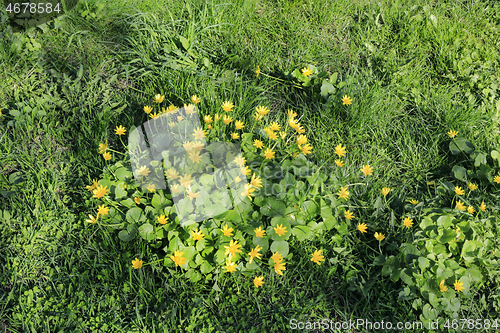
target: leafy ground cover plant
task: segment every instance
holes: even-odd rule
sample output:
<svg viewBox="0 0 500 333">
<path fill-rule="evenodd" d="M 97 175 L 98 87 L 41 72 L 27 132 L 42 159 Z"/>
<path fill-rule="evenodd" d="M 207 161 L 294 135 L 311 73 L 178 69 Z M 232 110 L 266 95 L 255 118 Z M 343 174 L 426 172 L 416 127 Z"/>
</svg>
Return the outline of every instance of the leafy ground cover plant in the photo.
<svg viewBox="0 0 500 333">
<path fill-rule="evenodd" d="M 498 218 L 487 211 L 491 204 L 488 200 L 473 195 L 478 186 L 487 187 L 500 182 L 500 175 L 492 176 L 496 168 L 488 166 L 487 155 L 475 150 L 471 142 L 456 136 L 459 132 L 450 130 L 450 152 L 454 155 L 463 153 L 476 169 L 468 170 L 458 164 L 453 167 L 451 175 L 469 189 L 466 196 L 463 188 L 447 180 L 436 186 L 436 197 L 425 203 L 414 199 L 407 203 L 400 227 L 389 233 L 369 223 L 355 223 L 356 213 L 350 210 L 351 188 L 369 186 L 366 180 L 373 175 L 374 168 L 367 164 L 360 168 L 361 177 L 340 177 L 334 171 L 330 175 L 305 157 L 313 150 L 295 111 L 289 110 L 284 124 L 268 118 L 269 108 L 258 105 L 250 124 L 232 117 L 235 106 L 230 100 L 222 103 L 220 112 L 201 114 L 200 97 L 192 96 L 190 105 L 162 107 L 164 96 L 155 95 L 154 106 L 145 106 L 144 111 L 150 119 L 145 124 L 145 136 L 136 128 L 131 128 L 127 146 L 121 137 L 128 131 L 120 125 L 114 130 L 123 145 L 123 151 L 112 150 L 106 142 L 99 145 L 99 152 L 108 163 L 100 179 L 87 186 L 97 203 L 97 211 L 89 215 L 87 222 L 118 231 L 118 237 L 126 243 L 139 236 L 160 252 L 160 259 L 144 263 L 145 258 L 135 258 L 131 264 L 136 270 L 151 264 L 161 264 L 172 273 L 183 275 L 194 283 L 224 273 L 251 278 L 256 288 L 262 286 L 269 274 L 283 275 L 294 258 L 290 240 L 301 242 L 333 230 L 333 239 L 340 245 L 344 238 L 358 239 L 358 246 L 377 255 L 373 264 L 381 267 L 382 276 L 404 283 L 399 295 L 399 300 L 413 300 L 413 308 L 422 311 L 421 320 L 428 323 L 438 318 L 441 313 L 457 319 L 461 297 L 471 298 L 473 288 L 482 288 L 487 277 L 497 271 L 500 252 L 492 230 Z M 381 210 L 389 209 L 393 218 L 398 214 L 386 203 L 391 188 L 384 187 L 374 205 L 374 216 Z M 345 166 L 346 148 L 340 142 L 335 149 L 337 169 Z M 323 248 L 315 248 L 309 259 L 319 265 L 325 260 Z M 351 98 L 344 95 L 343 104 L 350 105 Z M 496 161 L 500 155 L 494 150 L 490 155 Z M 367 241 L 368 228 L 374 237 Z M 364 240 L 359 243 L 358 232 Z"/>
</svg>

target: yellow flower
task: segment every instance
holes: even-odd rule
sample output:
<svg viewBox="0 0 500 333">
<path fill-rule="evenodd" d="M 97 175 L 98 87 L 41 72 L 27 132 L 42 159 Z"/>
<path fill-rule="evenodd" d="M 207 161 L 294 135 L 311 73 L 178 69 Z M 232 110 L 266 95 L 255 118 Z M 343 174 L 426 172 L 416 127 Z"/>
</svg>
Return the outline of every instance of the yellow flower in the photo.
<svg viewBox="0 0 500 333">
<path fill-rule="evenodd" d="M 299 125 L 298 126 L 298 121 L 293 118 L 290 118 L 288 122 L 288 124 L 291 128 L 296 129 Z"/>
<path fill-rule="evenodd" d="M 259 149 L 263 147 L 264 145 L 265 144 L 261 141 L 257 139 L 255 139 L 253 145 Z"/>
<path fill-rule="evenodd" d="M 136 204 L 140 204 L 140 198 L 139 197 L 135 197 L 134 200 Z"/>
<path fill-rule="evenodd" d="M 275 263 L 279 263 L 283 261 L 283 258 L 282 253 L 281 255 L 278 251 L 272 254 L 271 258 L 274 262 Z"/>
<path fill-rule="evenodd" d="M 242 167 L 240 168 L 240 172 L 241 174 L 247 176 L 245 175 L 249 175 L 252 172 L 250 168 L 247 166 L 243 167 L 245 168 Z"/>
<path fill-rule="evenodd" d="M 346 151 L 345 149 L 347 148 L 343 147 L 342 148 L 342 144 L 338 144 L 340 145 L 337 145 L 335 149 L 335 153 L 340 157 L 342 157 L 346 155 Z"/>
<path fill-rule="evenodd" d="M 365 176 L 372 175 L 373 169 L 373 168 L 369 166 L 371 165 L 363 165 L 362 169 L 361 170 L 364 174 Z"/>
<path fill-rule="evenodd" d="M 94 219 L 93 215 L 90 215 L 89 213 L 89 219 L 86 220 L 87 223 L 96 223 L 98 219 L 99 215 L 98 213 Z"/>
<path fill-rule="evenodd" d="M 342 167 L 344 166 L 344 162 L 342 160 L 338 159 L 336 160 L 335 161 L 335 162 L 338 167 Z"/>
<path fill-rule="evenodd" d="M 385 235 L 384 235 L 380 233 L 380 234 L 377 232 L 375 232 L 374 236 L 378 241 L 382 241 L 385 237 Z"/>
<path fill-rule="evenodd" d="M 291 118 L 295 118 L 297 115 L 297 113 L 292 110 L 288 110 L 287 113 L 288 117 Z"/>
<path fill-rule="evenodd" d="M 342 190 L 339 190 L 337 194 L 339 197 L 340 198 L 344 198 L 342 199 L 348 200 L 349 195 L 350 195 L 348 190 L 347 187 L 348 186 L 345 186 L 340 189 Z"/>
<path fill-rule="evenodd" d="M 207 128 L 210 129 L 212 129 L 212 125 L 210 124 L 208 124 Z"/>
<path fill-rule="evenodd" d="M 358 222 L 357 229 L 362 233 L 366 233 L 367 227 L 366 223 L 363 223 L 359 224 Z"/>
<path fill-rule="evenodd" d="M 345 218 L 351 220 L 353 217 L 354 219 L 354 216 L 352 212 L 349 211 L 351 210 L 347 210 L 345 213 Z"/>
<path fill-rule="evenodd" d="M 226 125 L 232 122 L 232 117 L 224 115 L 223 120 L 224 124 L 226 124 Z"/>
<path fill-rule="evenodd" d="M 413 224 L 413 220 L 409 217 L 406 217 L 403 222 L 404 226 L 406 226 L 409 230 L 410 226 L 411 228 Z"/>
<path fill-rule="evenodd" d="M 165 97 L 166 96 L 163 96 L 159 94 L 158 94 L 154 96 L 154 99 L 156 103 L 162 103 Z"/>
<path fill-rule="evenodd" d="M 104 154 L 106 151 L 108 147 L 107 140 L 105 144 L 101 143 L 99 145 L 99 152 L 100 154 Z"/>
<path fill-rule="evenodd" d="M 305 131 L 304 127 L 300 126 L 300 124 L 297 124 L 297 127 L 295 128 L 296 132 L 300 134 L 305 132 Z"/>
<path fill-rule="evenodd" d="M 263 116 L 267 114 L 270 110 L 267 108 L 263 106 L 259 106 L 255 108 L 257 109 L 256 110 L 258 114 Z"/>
<path fill-rule="evenodd" d="M 183 257 L 184 253 L 183 251 L 175 251 L 173 256 L 170 256 L 170 260 L 171 258 L 174 262 L 176 266 L 181 266 L 185 264 L 187 259 L 188 258 Z"/>
<path fill-rule="evenodd" d="M 227 223 L 221 230 L 224 235 L 224 236 L 231 237 L 232 235 L 232 233 L 234 229 L 232 227 L 230 228 L 229 229 Z"/>
<path fill-rule="evenodd" d="M 193 134 L 193 136 L 194 136 L 196 140 L 202 140 L 205 136 L 206 135 L 205 131 L 200 128 L 196 128 Z"/>
<path fill-rule="evenodd" d="M 245 184 L 244 189 L 244 190 L 241 194 L 241 196 L 245 196 L 252 200 L 252 196 L 254 196 L 253 192 L 255 191 L 255 187 L 254 189 L 251 184 Z"/>
<path fill-rule="evenodd" d="M 204 118 L 205 123 L 209 124 L 210 123 L 214 120 L 213 119 L 211 115 L 205 115 Z"/>
<path fill-rule="evenodd" d="M 241 167 L 243 167 L 244 166 L 246 162 L 246 158 L 244 156 L 243 158 L 241 154 L 237 156 L 236 156 L 233 161 L 238 165 Z"/>
<path fill-rule="evenodd" d="M 193 193 L 192 191 L 188 190 L 187 193 L 191 201 L 192 200 L 195 198 L 199 198 L 200 197 L 200 193 L 199 192 Z"/>
<path fill-rule="evenodd" d="M 111 159 L 112 157 L 110 153 L 108 152 L 107 152 L 103 154 L 103 157 L 106 161 Z"/>
<path fill-rule="evenodd" d="M 463 286 L 464 284 L 463 282 L 456 280 L 455 281 L 454 286 L 455 290 L 459 292 L 463 292 L 464 288 Z"/>
<path fill-rule="evenodd" d="M 313 147 L 308 143 L 301 147 L 299 147 L 303 154 L 305 155 L 310 154 Z"/>
<path fill-rule="evenodd" d="M 195 104 L 202 102 L 200 101 L 202 100 L 198 97 L 196 96 L 198 95 L 192 95 L 191 97 L 191 101 Z"/>
<path fill-rule="evenodd" d="M 279 275 L 283 275 L 283 270 L 286 270 L 286 266 L 285 268 L 286 263 L 279 262 L 274 265 L 275 272 Z"/>
<path fill-rule="evenodd" d="M 461 189 L 463 188 L 456 186 L 455 189 L 455 193 L 458 195 L 464 195 L 465 191 Z"/>
<path fill-rule="evenodd" d="M 498 175 L 497 174 L 494 178 L 494 182 L 499 183 L 500 183 L 500 176 Z"/>
<path fill-rule="evenodd" d="M 141 166 L 138 171 L 139 175 L 145 176 L 149 176 L 148 175 L 150 172 L 149 168 L 144 165 L 145 166 Z"/>
<path fill-rule="evenodd" d="M 266 158 L 267 159 L 273 159 L 275 157 L 275 153 L 272 149 L 268 148 L 267 149 L 264 153 L 264 155 Z"/>
<path fill-rule="evenodd" d="M 99 205 L 98 208 L 98 215 L 104 216 L 108 214 L 110 209 L 109 207 L 105 207 L 104 203 L 103 205 Z"/>
<path fill-rule="evenodd" d="M 233 139 L 239 139 L 239 133 L 231 133 L 232 140 Z"/>
<path fill-rule="evenodd" d="M 238 176 L 236 176 L 236 179 L 235 177 L 234 182 L 239 183 L 241 180 L 242 179 Z"/>
<path fill-rule="evenodd" d="M 192 236 L 195 241 L 198 241 L 203 239 L 205 235 L 203 234 L 201 230 L 198 230 L 196 233 L 193 229 L 192 234 Z"/>
<path fill-rule="evenodd" d="M 456 208 L 457 208 L 462 211 L 466 210 L 465 209 L 464 203 L 462 203 L 459 199 L 456 204 Z"/>
<path fill-rule="evenodd" d="M 85 188 L 89 191 L 93 191 L 96 187 L 97 188 L 99 182 L 95 179 L 93 179 L 92 182 L 93 182 L 92 185 L 85 186 L 87 187 Z"/>
<path fill-rule="evenodd" d="M 468 206 L 467 210 L 470 214 L 474 214 L 475 211 L 473 207 L 472 206 Z"/>
<path fill-rule="evenodd" d="M 260 115 L 257 111 L 254 115 L 255 122 L 256 121 L 262 121 L 263 117 L 263 115 Z"/>
<path fill-rule="evenodd" d="M 183 120 L 183 117 L 182 116 L 178 116 L 177 119 L 179 122 Z"/>
<path fill-rule="evenodd" d="M 486 206 L 484 202 L 485 201 L 483 201 L 480 206 L 479 208 L 484 212 L 486 211 Z"/>
<path fill-rule="evenodd" d="M 255 277 L 254 280 L 254 284 L 256 288 L 260 287 L 261 286 L 265 283 L 263 281 L 264 277 L 262 276 L 258 277 Z"/>
<path fill-rule="evenodd" d="M 454 138 L 458 133 L 458 131 L 456 131 L 449 129 L 451 130 L 447 133 L 450 138 Z"/>
<path fill-rule="evenodd" d="M 256 177 L 256 176 L 255 172 L 252 176 L 251 181 L 250 181 L 253 187 L 257 188 L 262 187 L 262 184 L 261 177 Z"/>
<path fill-rule="evenodd" d="M 283 228 L 283 224 L 279 225 L 278 224 L 275 228 L 274 226 L 274 230 L 278 236 L 282 236 L 285 235 L 287 231 L 285 230 L 288 228 L 284 227 Z"/>
<path fill-rule="evenodd" d="M 245 126 L 244 127 L 244 122 L 243 122 L 239 120 L 235 121 L 235 127 L 239 130 L 243 129 Z"/>
<path fill-rule="evenodd" d="M 382 190 L 382 194 L 385 196 L 387 196 L 390 191 L 390 188 L 384 187 Z"/>
<path fill-rule="evenodd" d="M 352 100 L 349 96 L 345 95 L 342 98 L 343 105 L 350 105 L 352 104 Z"/>
<path fill-rule="evenodd" d="M 146 114 L 149 114 L 153 109 L 152 107 L 148 106 L 144 106 L 144 107 L 143 111 L 144 110 Z"/>
<path fill-rule="evenodd" d="M 281 139 L 285 139 L 287 134 L 286 132 L 282 131 L 280 131 L 279 134 L 281 138 Z"/>
<path fill-rule="evenodd" d="M 313 73 L 312 70 L 309 69 L 309 67 L 306 67 L 302 69 L 302 74 L 307 77 L 311 75 Z"/>
<path fill-rule="evenodd" d="M 155 191 L 156 187 L 156 185 L 151 183 L 149 183 L 146 188 L 148 191 L 153 192 Z"/>
<path fill-rule="evenodd" d="M 228 101 L 225 101 L 222 105 L 223 110 L 226 112 L 231 112 L 234 107 L 233 103 Z"/>
<path fill-rule="evenodd" d="M 477 189 L 479 187 L 475 184 L 473 183 L 469 183 L 467 184 L 471 192 L 472 191 L 473 191 Z"/>
<path fill-rule="evenodd" d="M 411 204 L 416 205 L 420 202 L 419 201 L 415 199 L 413 199 L 409 201 Z"/>
<path fill-rule="evenodd" d="M 274 140 L 278 140 L 278 138 L 277 134 L 271 131 L 268 133 L 270 139 Z"/>
<path fill-rule="evenodd" d="M 255 234 L 256 232 L 256 237 L 263 238 L 265 235 L 265 230 L 261 229 L 263 228 L 261 227 L 254 229 Z"/>
<path fill-rule="evenodd" d="M 163 225 L 168 223 L 168 217 L 164 216 L 166 215 L 160 215 L 162 216 L 157 216 L 157 219 L 159 223 Z"/>
<path fill-rule="evenodd" d="M 236 264 L 234 262 L 228 261 L 227 260 L 225 267 L 226 271 L 232 273 L 235 271 L 236 271 Z"/>
<path fill-rule="evenodd" d="M 132 266 L 134 269 L 138 269 L 142 267 L 143 263 L 143 261 L 138 259 L 139 258 L 135 258 L 132 262 Z"/>
<path fill-rule="evenodd" d="M 195 180 L 191 179 L 191 175 L 188 175 L 186 172 L 185 175 L 179 179 L 180 184 L 186 188 L 191 185 L 191 183 Z"/>
<path fill-rule="evenodd" d="M 221 115 L 220 115 L 217 113 L 216 112 L 214 120 L 217 121 L 220 119 L 221 119 Z"/>
<path fill-rule="evenodd" d="M 311 261 L 312 261 L 318 264 L 319 265 L 321 265 L 321 261 L 324 261 L 324 257 L 325 256 L 321 255 L 322 250 L 316 250 L 312 255 Z"/>
<path fill-rule="evenodd" d="M 281 129 L 280 125 L 276 122 L 273 122 L 270 126 L 271 130 L 275 131 L 279 131 Z"/>
<path fill-rule="evenodd" d="M 175 185 L 171 185 L 170 188 L 173 193 L 179 193 L 181 190 L 180 186 L 178 185 L 180 184 L 173 184 Z"/>
<path fill-rule="evenodd" d="M 251 264 L 254 258 L 261 259 L 262 254 L 259 253 L 260 250 L 262 250 L 262 246 L 261 248 L 258 244 L 252 251 L 247 254 L 250 256 L 249 263 Z"/>
<path fill-rule="evenodd" d="M 171 113 L 169 112 L 176 113 L 172 111 L 179 109 L 175 106 L 173 105 L 169 105 L 171 106 L 168 106 L 164 112 L 167 113 Z M 187 108 L 186 105 L 185 108 Z M 162 110 L 164 110 L 163 107 Z"/>
<path fill-rule="evenodd" d="M 307 143 L 307 137 L 304 135 L 301 135 L 297 136 L 297 141 L 298 145 L 303 145 Z"/>
<path fill-rule="evenodd" d="M 168 179 L 173 180 L 177 179 L 179 176 L 178 172 L 173 168 L 171 168 L 166 171 L 165 170 L 165 175 Z"/>
<path fill-rule="evenodd" d="M 115 134 L 120 135 L 121 135 L 125 134 L 126 130 L 122 125 L 118 126 L 117 126 L 115 130 Z"/>
<path fill-rule="evenodd" d="M 260 73 L 260 68 L 258 65 L 257 68 L 255 72 L 256 73 L 256 77 L 258 77 Z"/>
<path fill-rule="evenodd" d="M 446 281 L 442 280 L 439 285 L 440 290 L 441 292 L 445 292 L 449 289 L 444 285 L 444 282 Z"/>
<path fill-rule="evenodd" d="M 101 198 L 107 194 L 109 190 L 108 191 L 107 186 L 102 187 L 100 184 L 96 189 L 93 190 L 94 198 L 100 199 Z"/>
</svg>

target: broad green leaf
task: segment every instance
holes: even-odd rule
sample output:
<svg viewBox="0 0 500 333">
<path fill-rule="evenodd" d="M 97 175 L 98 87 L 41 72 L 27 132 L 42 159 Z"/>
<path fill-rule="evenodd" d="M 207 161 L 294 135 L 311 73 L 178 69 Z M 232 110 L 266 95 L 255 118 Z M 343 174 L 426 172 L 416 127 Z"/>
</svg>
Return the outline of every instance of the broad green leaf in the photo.
<svg viewBox="0 0 500 333">
<path fill-rule="evenodd" d="M 310 227 L 306 226 L 297 226 L 293 228 L 293 234 L 296 236 L 299 241 L 303 241 L 311 237 L 312 236 L 311 229 Z"/>
<path fill-rule="evenodd" d="M 452 167 L 451 176 L 461 181 L 466 182 L 467 170 L 461 166 L 456 165 Z"/>
<path fill-rule="evenodd" d="M 130 168 L 121 166 L 123 167 L 119 167 L 115 172 L 115 174 L 118 179 L 122 181 L 125 181 L 132 178 L 133 175 Z"/>
<path fill-rule="evenodd" d="M 282 216 L 284 215 L 286 210 L 286 206 L 283 202 L 270 197 L 267 202 L 266 205 L 260 208 L 260 211 L 263 215 L 271 217 L 278 216 Z"/>
<path fill-rule="evenodd" d="M 289 245 L 287 241 L 274 241 L 271 245 L 270 249 L 273 253 L 278 252 L 282 255 L 284 259 L 288 254 L 289 252 Z"/>
<path fill-rule="evenodd" d="M 137 207 L 133 207 L 127 211 L 126 216 L 127 221 L 132 224 L 133 223 L 142 224 L 142 222 L 145 222 L 146 218 L 145 213 L 144 215 L 143 210 Z"/>
<path fill-rule="evenodd" d="M 155 239 L 155 234 L 153 225 L 149 224 L 150 223 L 145 223 L 138 228 L 139 233 L 142 238 L 148 241 L 151 241 Z"/>
<path fill-rule="evenodd" d="M 450 229 L 442 229 L 442 234 L 439 240 L 440 243 L 445 244 L 449 242 L 456 237 L 456 233 L 454 230 Z"/>
<path fill-rule="evenodd" d="M 327 230 L 331 230 L 333 228 L 337 228 L 338 226 L 338 221 L 336 217 L 332 216 L 331 217 L 323 219 L 324 223 L 325 226 Z"/>
<path fill-rule="evenodd" d="M 432 308 L 430 304 L 425 304 L 423 308 L 423 317 L 427 320 L 431 321 L 436 319 L 438 315 L 438 313 L 436 309 Z"/>
<path fill-rule="evenodd" d="M 457 138 L 456 138 L 450 142 L 449 147 L 450 150 L 453 155 L 456 155 L 462 152 L 470 154 L 470 153 L 474 151 L 474 146 L 471 142 L 464 138 L 460 137 L 459 137 Z"/>
<path fill-rule="evenodd" d="M 127 226 L 127 230 L 121 230 L 118 235 L 121 240 L 125 242 L 127 242 L 135 238 L 135 237 L 137 233 L 137 228 L 135 224 L 130 224 Z"/>
</svg>

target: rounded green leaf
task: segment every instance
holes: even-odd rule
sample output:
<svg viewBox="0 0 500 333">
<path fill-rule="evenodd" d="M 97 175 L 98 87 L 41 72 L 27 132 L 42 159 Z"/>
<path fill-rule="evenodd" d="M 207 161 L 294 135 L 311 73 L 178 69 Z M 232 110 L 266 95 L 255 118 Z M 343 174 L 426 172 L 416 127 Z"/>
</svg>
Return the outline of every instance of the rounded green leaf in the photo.
<svg viewBox="0 0 500 333">
<path fill-rule="evenodd" d="M 273 253 L 278 252 L 282 255 L 284 259 L 288 254 L 289 252 L 289 245 L 287 241 L 275 241 L 272 243 L 270 248 Z"/>
</svg>

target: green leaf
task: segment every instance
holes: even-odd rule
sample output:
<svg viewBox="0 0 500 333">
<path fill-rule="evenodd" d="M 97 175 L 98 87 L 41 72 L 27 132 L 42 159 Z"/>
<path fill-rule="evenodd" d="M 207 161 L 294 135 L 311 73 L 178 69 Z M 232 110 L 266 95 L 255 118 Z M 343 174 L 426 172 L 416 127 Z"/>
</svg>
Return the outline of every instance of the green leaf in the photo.
<svg viewBox="0 0 500 333">
<path fill-rule="evenodd" d="M 491 157 L 496 160 L 500 161 L 500 152 L 496 151 L 497 150 L 492 150 L 491 153 Z M 500 100 L 499 101 L 500 103 Z"/>
<path fill-rule="evenodd" d="M 425 304 L 423 308 L 423 315 L 425 319 L 430 321 L 436 319 L 438 315 L 438 311 L 436 309 L 432 308 L 430 304 Z"/>
<path fill-rule="evenodd" d="M 142 238 L 148 241 L 151 241 L 155 239 L 154 226 L 148 223 L 145 223 L 138 228 L 139 233 Z"/>
<path fill-rule="evenodd" d="M 319 207 L 317 203 L 313 201 L 306 201 L 302 204 L 302 208 L 305 214 L 308 215 L 309 218 L 315 217 L 319 212 Z"/>
<path fill-rule="evenodd" d="M 224 220 L 228 222 L 240 223 L 242 221 L 240 216 L 239 213 L 234 210 L 228 210 L 226 216 L 225 214 Z"/>
<path fill-rule="evenodd" d="M 430 266 L 430 262 L 427 258 L 421 257 L 418 258 L 418 263 L 421 270 L 423 271 Z"/>
<path fill-rule="evenodd" d="M 187 50 L 189 49 L 190 45 L 189 41 L 184 37 L 183 36 L 179 36 L 179 40 L 181 43 L 184 49 Z"/>
<path fill-rule="evenodd" d="M 126 214 L 126 220 L 130 223 L 135 223 L 140 224 L 146 220 L 146 216 L 143 213 L 142 209 L 141 209 L 137 207 L 132 207 L 134 208 L 129 209 Z"/>
<path fill-rule="evenodd" d="M 324 81 L 321 87 L 321 91 L 320 92 L 321 96 L 326 97 L 331 94 L 333 94 L 336 92 L 336 88 L 330 83 L 325 80 Z"/>
<path fill-rule="evenodd" d="M 133 175 L 130 169 L 122 166 L 123 167 L 119 167 L 115 172 L 115 174 L 118 179 L 122 181 L 126 181 L 127 179 L 131 179 Z"/>
<path fill-rule="evenodd" d="M 135 224 L 131 224 L 127 226 L 127 230 L 121 230 L 118 235 L 118 236 L 122 241 L 127 242 L 135 238 L 135 237 L 137 233 L 137 228 Z"/>
<path fill-rule="evenodd" d="M 312 236 L 311 229 L 310 227 L 306 226 L 297 226 L 292 229 L 293 234 L 296 236 L 299 241 L 303 241 L 311 237 Z"/>
<path fill-rule="evenodd" d="M 190 268 L 185 274 L 185 275 L 190 281 L 194 283 L 199 281 L 202 277 L 200 273 L 195 269 L 194 268 Z"/>
<path fill-rule="evenodd" d="M 456 233 L 454 230 L 450 229 L 442 229 L 442 234 L 439 240 L 440 243 L 445 244 L 449 242 L 456 237 Z"/>
<path fill-rule="evenodd" d="M 289 252 L 289 245 L 287 241 L 275 241 L 272 243 L 270 248 L 273 253 L 278 252 L 282 255 L 284 259 L 288 254 Z"/>
<path fill-rule="evenodd" d="M 455 178 L 464 182 L 466 182 L 466 180 L 467 170 L 460 166 L 456 165 L 452 167 L 451 176 Z"/>
<path fill-rule="evenodd" d="M 453 155 L 456 155 L 462 152 L 469 153 L 469 154 L 473 152 L 474 151 L 474 147 L 472 143 L 464 138 L 459 137 L 457 138 L 456 138 L 450 142 L 449 147 L 450 150 Z"/>
<path fill-rule="evenodd" d="M 283 216 L 284 215 L 286 210 L 286 206 L 283 202 L 278 200 L 271 197 L 269 197 L 267 202 L 265 206 L 261 207 L 260 210 L 261 214 L 271 217 L 279 216 Z"/>
<path fill-rule="evenodd" d="M 215 267 L 208 262 L 209 261 L 204 260 L 201 265 L 200 267 L 200 271 L 204 274 L 207 274 L 211 272 L 214 268 Z"/>
</svg>

